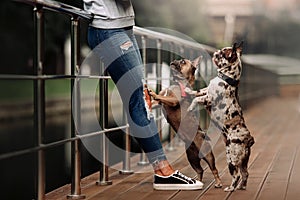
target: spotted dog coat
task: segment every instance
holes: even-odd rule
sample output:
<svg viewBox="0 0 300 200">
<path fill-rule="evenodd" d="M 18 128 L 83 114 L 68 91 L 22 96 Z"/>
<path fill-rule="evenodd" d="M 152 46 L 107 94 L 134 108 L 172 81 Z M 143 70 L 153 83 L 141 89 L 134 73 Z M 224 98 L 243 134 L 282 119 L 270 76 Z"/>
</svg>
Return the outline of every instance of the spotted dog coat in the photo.
<svg viewBox="0 0 300 200">
<path fill-rule="evenodd" d="M 230 174 L 232 175 L 232 184 L 224 189 L 226 191 L 232 191 L 236 188 L 241 189 L 246 189 L 248 174 L 248 162 L 250 154 L 250 148 L 254 143 L 254 139 L 251 135 L 245 123 L 241 107 L 239 103 L 238 94 L 238 86 L 241 75 L 242 69 L 241 59 L 240 59 L 242 51 L 242 43 L 238 45 L 236 43 L 231 47 L 226 47 L 215 52 L 212 59 L 217 66 L 218 76 L 211 80 L 207 88 L 202 89 L 196 95 L 196 96 L 188 110 L 193 110 L 197 103 L 205 105 L 208 109 L 211 115 L 211 120 L 214 124 L 222 133 L 225 138 L 226 146 L 226 157 Z M 238 185 L 241 173 L 242 179 L 241 183 Z"/>
</svg>

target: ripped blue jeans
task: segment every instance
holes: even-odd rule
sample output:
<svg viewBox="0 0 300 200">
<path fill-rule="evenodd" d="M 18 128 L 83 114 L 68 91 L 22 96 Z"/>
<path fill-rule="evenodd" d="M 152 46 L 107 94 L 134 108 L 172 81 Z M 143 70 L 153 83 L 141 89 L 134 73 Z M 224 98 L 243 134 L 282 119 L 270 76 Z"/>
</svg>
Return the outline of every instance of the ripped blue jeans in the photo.
<svg viewBox="0 0 300 200">
<path fill-rule="evenodd" d="M 145 103 L 143 88 L 144 71 L 143 64 L 137 43 L 137 42 L 133 33 L 132 27 L 117 29 L 103 29 L 95 28 L 90 26 L 88 30 L 88 42 L 90 47 L 100 58 L 103 61 L 107 71 L 116 85 L 121 96 L 126 113 L 132 136 L 136 139 L 140 146 L 146 154 L 149 160 L 149 162 L 153 164 L 166 159 L 160 140 L 155 122 L 153 117 L 146 108 Z"/>
</svg>

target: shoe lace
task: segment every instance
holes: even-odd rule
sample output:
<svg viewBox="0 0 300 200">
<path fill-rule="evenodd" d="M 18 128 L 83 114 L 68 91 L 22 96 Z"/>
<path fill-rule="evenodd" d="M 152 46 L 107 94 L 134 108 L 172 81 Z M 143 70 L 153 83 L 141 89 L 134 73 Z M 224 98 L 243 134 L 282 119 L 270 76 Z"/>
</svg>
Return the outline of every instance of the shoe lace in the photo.
<svg viewBox="0 0 300 200">
<path fill-rule="evenodd" d="M 194 179 L 187 176 L 178 171 L 177 170 L 177 174 L 180 176 L 184 179 L 190 181 L 194 181 Z"/>
</svg>

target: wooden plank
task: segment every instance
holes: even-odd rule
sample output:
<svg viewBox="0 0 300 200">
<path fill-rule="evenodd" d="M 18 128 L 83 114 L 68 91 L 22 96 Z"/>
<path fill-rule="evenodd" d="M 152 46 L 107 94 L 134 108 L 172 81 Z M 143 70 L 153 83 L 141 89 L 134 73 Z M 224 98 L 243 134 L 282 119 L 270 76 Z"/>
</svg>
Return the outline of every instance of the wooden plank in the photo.
<svg viewBox="0 0 300 200">
<path fill-rule="evenodd" d="M 297 148 L 294 163 L 289 180 L 286 195 L 286 199 L 289 200 L 298 199 L 300 196 L 300 188 L 299 190 L 300 182 L 300 153 L 299 125 L 298 125 L 300 121 L 300 111 L 299 109 L 300 105 L 298 102 L 298 114 L 296 110 L 292 116 L 294 120 L 294 125 L 287 127 L 287 132 L 293 134 L 294 138 L 292 141 L 288 141 L 288 145 L 295 146 L 296 150 Z M 294 104 L 297 105 L 297 103 Z"/>
<path fill-rule="evenodd" d="M 299 190 L 300 182 L 300 157 L 299 150 L 299 146 L 298 144 L 293 168 L 291 174 L 290 179 L 288 184 L 288 188 L 286 194 L 286 199 L 289 200 L 298 199 L 300 196 L 300 188 Z"/>
<path fill-rule="evenodd" d="M 122 192 L 126 192 L 127 191 L 131 188 L 138 184 L 142 181 L 146 179 L 150 176 L 150 173 L 139 173 L 131 176 L 118 183 L 111 186 L 105 190 L 89 198 L 90 200 L 107 199 L 111 199 L 122 194 Z"/>
<path fill-rule="evenodd" d="M 296 105 L 291 101 L 286 101 L 283 106 L 277 105 L 283 115 L 284 112 L 285 116 L 281 118 L 283 126 L 282 130 L 278 129 L 273 131 L 274 136 L 272 137 L 277 138 L 277 146 L 280 146 L 280 151 L 277 156 L 277 159 L 274 160 L 272 164 L 273 165 L 269 172 L 264 184 L 259 194 L 258 195 L 257 199 L 285 199 L 287 193 L 289 180 L 291 177 L 292 172 L 294 168 L 294 164 L 296 157 L 298 154 L 297 146 L 294 145 L 299 143 L 300 135 L 293 131 L 298 125 L 296 116 L 286 117 L 288 112 L 291 115 L 295 114 L 294 110 L 292 105 Z"/>
</svg>

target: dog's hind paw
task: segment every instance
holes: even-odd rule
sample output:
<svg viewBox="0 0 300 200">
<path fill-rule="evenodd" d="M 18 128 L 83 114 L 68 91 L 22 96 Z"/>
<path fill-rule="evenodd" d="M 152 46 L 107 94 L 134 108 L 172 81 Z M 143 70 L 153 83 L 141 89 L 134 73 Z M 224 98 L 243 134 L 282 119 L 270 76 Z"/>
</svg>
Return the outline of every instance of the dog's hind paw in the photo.
<svg viewBox="0 0 300 200">
<path fill-rule="evenodd" d="M 246 190 L 246 187 L 238 187 L 240 188 L 236 188 L 239 190 Z"/>
<path fill-rule="evenodd" d="M 246 190 L 246 186 L 243 185 L 242 187 L 242 185 L 236 188 L 239 190 Z"/>
<path fill-rule="evenodd" d="M 224 191 L 226 192 L 230 192 L 234 191 L 235 188 L 233 186 L 229 186 L 225 188 Z"/>
</svg>

